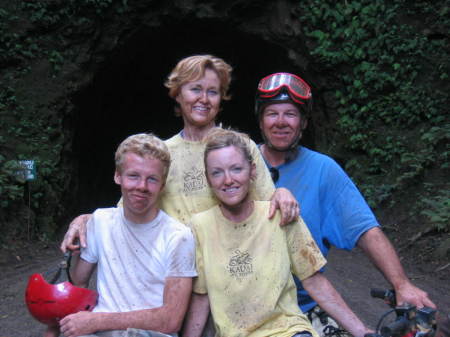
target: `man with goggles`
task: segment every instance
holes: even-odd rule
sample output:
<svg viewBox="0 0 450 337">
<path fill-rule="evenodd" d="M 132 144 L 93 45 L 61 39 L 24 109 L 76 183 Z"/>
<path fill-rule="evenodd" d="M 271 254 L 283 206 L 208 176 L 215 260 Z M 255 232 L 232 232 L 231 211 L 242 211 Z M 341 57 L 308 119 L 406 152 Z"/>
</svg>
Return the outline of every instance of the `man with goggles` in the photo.
<svg viewBox="0 0 450 337">
<path fill-rule="evenodd" d="M 263 78 L 257 88 L 255 109 L 264 141 L 260 149 L 277 187 L 287 187 L 295 196 L 301 206 L 301 214 L 323 254 L 326 257 L 331 245 L 341 249 L 350 250 L 356 246 L 360 246 L 395 289 L 397 296 L 397 303 L 409 303 L 421 307 L 426 306 L 435 307 L 426 293 L 413 285 L 406 276 L 398 257 L 391 243 L 383 233 L 374 215 L 357 188 L 348 176 L 334 160 L 323 154 L 311 150 L 298 144 L 307 125 L 307 118 L 311 111 L 312 96 L 310 86 L 298 76 L 287 73 L 275 73 Z M 338 326 L 317 305 L 303 288 L 300 281 L 296 279 L 299 305 L 312 321 L 314 328 L 323 335 Z"/>
</svg>

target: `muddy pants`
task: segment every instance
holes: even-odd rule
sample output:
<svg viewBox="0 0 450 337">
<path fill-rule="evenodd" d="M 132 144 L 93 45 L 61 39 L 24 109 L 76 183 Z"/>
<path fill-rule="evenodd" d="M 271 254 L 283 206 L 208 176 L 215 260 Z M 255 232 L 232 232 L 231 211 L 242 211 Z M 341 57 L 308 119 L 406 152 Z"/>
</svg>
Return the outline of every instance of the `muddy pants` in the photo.
<svg viewBox="0 0 450 337">
<path fill-rule="evenodd" d="M 79 337 L 172 337 L 169 335 L 158 332 L 149 330 L 145 330 L 129 328 L 130 329 L 124 330 L 117 330 L 97 332 L 98 333 L 81 336 Z"/>
</svg>

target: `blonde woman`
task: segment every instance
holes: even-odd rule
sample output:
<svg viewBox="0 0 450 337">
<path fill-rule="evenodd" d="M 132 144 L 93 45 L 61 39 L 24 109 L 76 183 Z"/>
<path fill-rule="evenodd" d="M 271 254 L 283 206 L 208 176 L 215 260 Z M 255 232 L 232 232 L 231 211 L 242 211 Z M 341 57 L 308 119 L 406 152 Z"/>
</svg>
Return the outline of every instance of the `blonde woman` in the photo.
<svg viewBox="0 0 450 337">
<path fill-rule="evenodd" d="M 245 135 L 229 130 L 215 129 L 207 136 L 204 157 L 207 181 L 219 204 L 193 217 L 190 224 L 196 238 L 196 259 L 198 278 L 194 280 L 194 292 L 183 332 L 183 337 L 197 337 L 201 335 L 210 307 L 218 336 L 280 336 L 318 336 L 307 318 L 300 310 L 297 303 L 296 289 L 292 273 L 298 277 L 316 301 L 355 336 L 362 337 L 368 331 L 320 271 L 326 262 L 303 221 L 300 219 L 285 227 L 276 226 L 280 216 L 278 212 L 272 220 L 265 216 L 270 206 L 269 202 L 255 200 L 249 191 L 260 182 L 256 179 L 256 166 L 251 150 L 251 142 Z"/>
</svg>

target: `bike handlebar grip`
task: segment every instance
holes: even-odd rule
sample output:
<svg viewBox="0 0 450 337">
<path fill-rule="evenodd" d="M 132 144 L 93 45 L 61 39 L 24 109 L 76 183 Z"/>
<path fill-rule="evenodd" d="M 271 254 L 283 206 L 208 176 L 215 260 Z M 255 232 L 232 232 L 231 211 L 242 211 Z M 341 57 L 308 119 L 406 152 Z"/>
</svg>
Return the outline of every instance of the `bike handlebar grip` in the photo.
<svg viewBox="0 0 450 337">
<path fill-rule="evenodd" d="M 386 289 L 374 288 L 373 287 L 370 291 L 370 295 L 375 298 L 377 298 L 384 299 L 388 297 L 390 291 Z"/>
<path fill-rule="evenodd" d="M 384 327 L 382 327 L 380 331 L 382 336 L 385 337 L 397 336 L 401 336 L 406 332 L 409 327 L 409 322 L 406 318 L 402 317 L 401 319 L 397 320 L 390 324 Z"/>
</svg>

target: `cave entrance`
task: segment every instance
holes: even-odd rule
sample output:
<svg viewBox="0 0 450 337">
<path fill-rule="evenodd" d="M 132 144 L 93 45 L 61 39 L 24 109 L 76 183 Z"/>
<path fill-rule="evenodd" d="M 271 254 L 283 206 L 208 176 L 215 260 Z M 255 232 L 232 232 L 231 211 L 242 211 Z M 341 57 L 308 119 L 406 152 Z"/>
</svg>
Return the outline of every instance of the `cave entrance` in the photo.
<svg viewBox="0 0 450 337">
<path fill-rule="evenodd" d="M 165 139 L 179 132 L 182 127 L 181 118 L 175 117 L 173 109 L 175 103 L 168 97 L 167 90 L 163 85 L 164 80 L 176 63 L 183 57 L 194 54 L 209 53 L 223 58 L 234 67 L 231 89 L 232 100 L 224 104 L 218 120 L 226 126 L 231 126 L 249 133 L 255 141 L 260 141 L 259 130 L 253 112 L 254 91 L 259 79 L 272 72 L 281 71 L 299 71 L 288 58 L 286 49 L 262 39 L 236 30 L 221 23 L 205 21 L 187 24 L 183 23 L 143 29 L 123 43 L 120 48 L 111 53 L 95 74 L 91 84 L 76 96 L 76 124 L 74 136 L 74 147 L 75 159 L 78 163 L 78 172 L 73 210 L 77 215 L 81 212 L 91 212 L 96 208 L 114 205 L 118 200 L 120 193 L 118 186 L 113 183 L 114 164 L 113 155 L 118 144 L 127 136 L 131 134 L 150 131 Z"/>
</svg>

